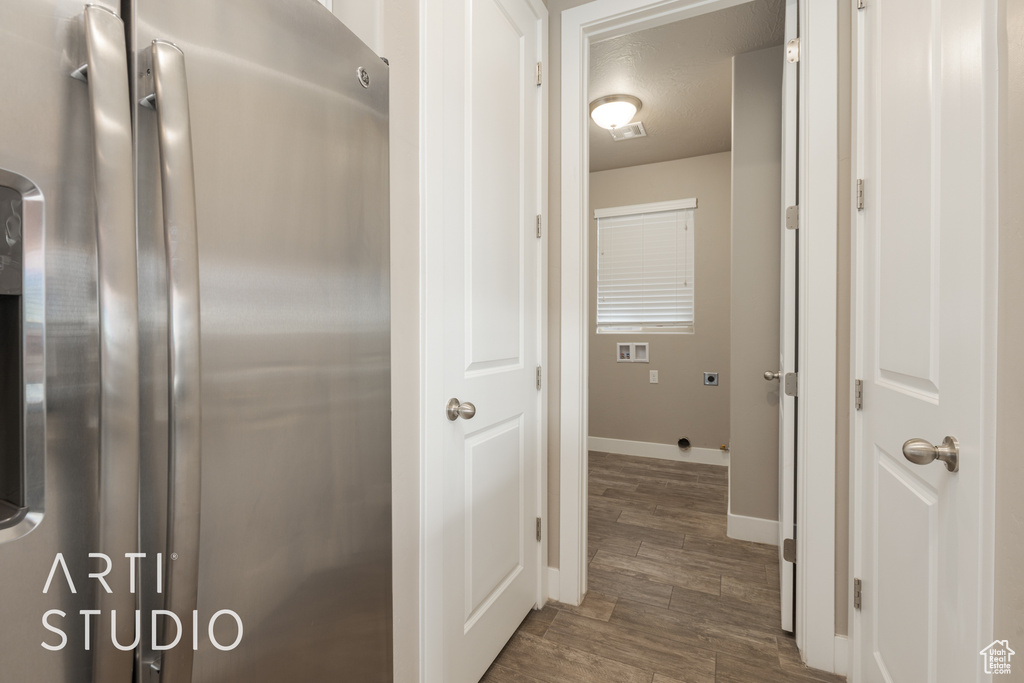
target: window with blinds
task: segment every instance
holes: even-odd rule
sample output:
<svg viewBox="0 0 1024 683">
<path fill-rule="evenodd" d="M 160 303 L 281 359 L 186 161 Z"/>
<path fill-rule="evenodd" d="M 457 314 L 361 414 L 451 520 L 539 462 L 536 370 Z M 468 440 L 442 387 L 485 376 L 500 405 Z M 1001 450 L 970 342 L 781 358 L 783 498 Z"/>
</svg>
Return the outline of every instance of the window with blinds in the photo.
<svg viewBox="0 0 1024 683">
<path fill-rule="evenodd" d="M 646 332 L 692 333 L 694 328 L 694 219 L 696 198 L 676 201 L 595 210 L 597 222 L 597 329 L 598 333 L 639 331 Z"/>
</svg>

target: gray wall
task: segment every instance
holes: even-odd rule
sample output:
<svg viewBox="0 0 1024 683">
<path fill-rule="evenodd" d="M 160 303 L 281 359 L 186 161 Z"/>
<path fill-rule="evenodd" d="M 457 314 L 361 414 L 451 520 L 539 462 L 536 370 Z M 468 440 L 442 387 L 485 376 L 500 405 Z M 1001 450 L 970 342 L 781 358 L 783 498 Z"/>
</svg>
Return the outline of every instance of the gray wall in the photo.
<svg viewBox="0 0 1024 683">
<path fill-rule="evenodd" d="M 1020 190 L 1024 185 L 1024 43 L 1024 2 L 1002 0 L 999 5 L 1006 23 L 1000 22 L 1000 82 L 999 218 L 998 353 L 995 560 L 995 596 L 994 637 L 1008 639 L 1019 653 L 1024 642 L 1024 489 L 1024 454 L 1019 446 L 1024 440 L 1024 348 L 1021 342 L 1024 337 L 1024 268 L 1024 198 Z M 1018 654 L 1009 681 L 1024 681 L 1024 667 Z"/>
<path fill-rule="evenodd" d="M 731 382 L 730 420 L 731 428 L 730 475 L 730 509 L 733 514 L 772 520 L 778 520 L 778 410 L 780 382 L 763 379 L 765 370 L 779 370 L 781 160 L 783 47 L 779 46 L 736 56 L 733 60 L 732 150 L 732 229 Z"/>
<path fill-rule="evenodd" d="M 390 59 L 390 148 L 391 218 L 392 414 L 392 475 L 394 571 L 394 678 L 397 683 L 418 681 L 419 659 L 419 607 L 421 600 L 419 579 L 420 535 L 420 430 L 409 427 L 420 422 L 420 352 L 419 343 L 420 277 L 419 154 L 420 144 L 419 111 L 419 7 L 416 0 L 381 0 L 381 54 Z"/>
<path fill-rule="evenodd" d="M 594 209 L 696 197 L 699 205 L 694 214 L 695 296 L 695 332 L 691 334 L 597 334 L 593 321 L 589 333 L 589 436 L 674 445 L 682 436 L 690 439 L 692 446 L 717 449 L 729 440 L 729 291 L 730 153 L 723 153 L 693 158 L 598 172 L 590 174 L 590 321 L 596 320 L 596 272 L 597 242 Z M 648 341 L 651 363 L 616 363 L 615 343 Z M 703 385 L 703 370 L 720 372 L 718 387 Z M 659 384 L 649 384 L 649 370 L 659 370 Z"/>
</svg>

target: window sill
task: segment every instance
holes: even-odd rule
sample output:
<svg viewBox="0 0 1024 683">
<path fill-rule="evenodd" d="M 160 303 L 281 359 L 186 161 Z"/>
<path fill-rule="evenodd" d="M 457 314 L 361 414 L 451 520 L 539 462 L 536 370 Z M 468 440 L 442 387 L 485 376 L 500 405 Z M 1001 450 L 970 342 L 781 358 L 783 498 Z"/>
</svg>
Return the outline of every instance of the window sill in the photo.
<svg viewBox="0 0 1024 683">
<path fill-rule="evenodd" d="M 655 334 L 682 334 L 691 335 L 695 333 L 693 325 L 687 326 L 664 327 L 658 326 L 647 327 L 641 326 L 606 326 L 597 328 L 597 334 L 614 334 L 618 335 L 629 334 L 642 334 L 646 335 Z"/>
</svg>

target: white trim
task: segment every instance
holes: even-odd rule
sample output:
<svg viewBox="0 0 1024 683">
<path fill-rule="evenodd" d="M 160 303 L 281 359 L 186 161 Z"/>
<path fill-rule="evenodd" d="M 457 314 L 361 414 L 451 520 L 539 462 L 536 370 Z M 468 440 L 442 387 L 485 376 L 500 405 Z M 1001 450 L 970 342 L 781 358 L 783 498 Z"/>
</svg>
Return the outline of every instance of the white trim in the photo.
<svg viewBox="0 0 1024 683">
<path fill-rule="evenodd" d="M 796 397 L 779 394 L 778 494 L 777 505 L 780 537 L 777 542 L 781 547 L 787 538 L 795 538 L 796 512 L 796 442 L 797 414 Z M 786 229 L 781 237 L 780 292 L 780 318 L 779 371 L 786 374 L 797 369 L 797 335 L 798 331 L 797 300 L 798 282 L 797 277 L 798 231 Z M 783 69 L 782 96 L 783 100 L 782 161 L 782 207 L 798 207 L 798 143 L 799 63 L 786 63 Z M 795 616 L 796 568 L 794 562 L 786 562 L 783 557 L 780 561 L 779 583 L 780 591 L 781 628 L 789 633 L 795 631 Z M 799 36 L 799 0 L 786 0 L 784 40 L 793 40 Z M 787 209 L 777 214 L 779 221 L 789 221 Z"/>
<path fill-rule="evenodd" d="M 739 540 L 762 543 L 778 547 L 780 536 L 780 521 L 745 516 L 732 513 L 731 507 L 732 499 L 730 495 L 727 512 L 727 537 Z M 729 474 L 729 486 L 731 491 L 731 468 Z"/>
<path fill-rule="evenodd" d="M 682 462 L 725 466 L 729 466 L 729 452 L 725 450 L 705 448 L 691 448 L 683 452 L 677 445 L 606 438 L 590 436 L 588 440 L 588 449 L 592 451 Z"/>
<path fill-rule="evenodd" d="M 419 683 L 437 683 L 443 680 L 443 631 L 440 627 L 443 613 L 443 536 L 444 526 L 443 491 L 443 426 L 434 418 L 435 410 L 428 409 L 444 402 L 443 363 L 432 362 L 431 352 L 444 344 L 443 314 L 444 278 L 443 268 L 430 267 L 443 245 L 444 208 L 443 204 L 444 140 L 434 132 L 442 129 L 444 121 L 444 91 L 439 74 L 444 72 L 444 8 L 441 3 L 419 0 L 420 29 L 420 198 L 421 232 L 420 295 L 422 335 L 421 352 L 421 460 L 420 464 L 421 558 L 419 630 L 420 634 L 420 661 Z"/>
<path fill-rule="evenodd" d="M 816 453 L 814 458 L 801 458 L 798 482 L 798 515 L 804 542 L 798 546 L 797 621 L 804 656 L 818 668 L 829 669 L 834 665 L 834 640 L 835 323 L 837 179 L 836 136 L 837 0 L 819 3 L 802 3 L 801 86 L 805 123 L 800 130 L 801 166 L 801 268 L 801 316 L 808 331 L 801 337 L 799 422 L 801 453 Z M 587 176 L 589 153 L 587 136 L 589 47 L 596 40 L 657 26 L 742 4 L 745 0 L 596 0 L 562 12 L 561 58 L 561 191 L 560 444 L 560 594 L 564 603 L 579 604 L 586 589 L 586 540 L 588 344 L 588 231 L 584 228 L 590 212 Z"/>
<path fill-rule="evenodd" d="M 602 218 L 671 211 L 697 209 L 697 198 L 692 198 L 624 206 L 605 208 L 594 210 L 594 219 Z"/>
<path fill-rule="evenodd" d="M 549 567 L 547 569 L 547 583 L 548 587 L 547 596 L 549 600 L 557 602 L 559 601 L 559 568 Z"/>
<path fill-rule="evenodd" d="M 864 306 L 864 291 L 865 277 L 863 263 L 865 252 L 864 233 L 854 195 L 849 203 L 851 232 L 850 293 L 850 357 L 849 380 L 851 388 L 857 379 L 864 377 L 863 347 L 861 335 L 865 319 Z M 865 506 L 861 493 L 864 489 L 866 469 L 859 455 L 861 426 L 863 419 L 861 411 L 851 410 L 849 417 L 849 493 L 850 509 L 848 577 L 848 586 L 852 586 L 855 579 L 865 576 L 862 570 L 863 528 L 861 521 Z M 850 178 L 864 178 L 865 135 L 864 125 L 866 112 L 863 97 L 865 90 L 864 38 L 863 19 L 860 13 L 851 22 L 851 163 Z M 864 675 L 860 650 L 864 645 L 864 633 L 859 611 L 855 608 L 853 591 L 849 589 L 847 597 L 849 648 L 848 681 L 861 681 Z"/>
<path fill-rule="evenodd" d="M 836 634 L 834 638 L 834 666 L 833 670 L 836 675 L 847 676 L 850 669 L 849 664 L 849 657 L 850 653 L 848 636 Z"/>
<path fill-rule="evenodd" d="M 539 213 L 542 223 L 542 235 L 546 238 L 538 240 L 541 256 L 539 265 L 541 281 L 538 293 L 540 322 L 539 353 L 542 370 L 541 382 L 540 413 L 538 417 L 539 432 L 538 501 L 544 526 L 540 551 L 538 593 L 538 608 L 546 603 L 551 587 L 551 572 L 544 569 L 549 569 L 549 518 L 548 500 L 549 480 L 548 473 L 549 451 L 548 447 L 549 429 L 550 384 L 549 357 L 549 241 L 546 237 L 548 233 L 549 205 L 549 79 L 544 78 L 541 88 L 539 118 L 539 145 L 538 156 L 540 167 L 538 178 Z M 542 65 L 548 65 L 549 27 L 549 13 L 545 5 L 538 9 L 539 2 L 534 1 L 534 6 L 541 18 L 540 61 Z M 558 586 L 556 571 L 554 587 Z"/>
<path fill-rule="evenodd" d="M 777 546 L 779 537 L 779 521 L 745 516 L 732 513 L 730 508 L 727 517 L 727 536 L 733 539 Z"/>
<path fill-rule="evenodd" d="M 581 116 L 585 105 L 589 43 L 580 35 L 585 17 L 575 18 L 590 4 L 562 12 L 561 61 L 561 168 L 562 206 L 561 225 L 560 344 L 559 467 L 560 471 L 559 588 L 560 600 L 566 604 L 579 605 L 586 590 L 587 496 L 587 448 L 588 424 L 587 415 L 589 332 L 587 301 L 588 275 L 588 231 L 583 229 L 588 200 L 582 170 L 589 168 L 587 145 L 581 140 L 585 130 Z"/>
<path fill-rule="evenodd" d="M 798 262 L 800 323 L 798 333 L 799 400 L 797 404 L 797 495 L 796 520 L 800 541 L 797 545 L 795 618 L 797 643 L 809 667 L 826 670 L 834 666 L 835 628 L 835 514 L 836 296 L 838 189 L 838 96 L 836 75 L 838 67 L 838 7 L 834 2 L 800 2 L 801 59 L 800 63 L 799 198 L 801 228 L 798 232 L 800 258 Z"/>
</svg>

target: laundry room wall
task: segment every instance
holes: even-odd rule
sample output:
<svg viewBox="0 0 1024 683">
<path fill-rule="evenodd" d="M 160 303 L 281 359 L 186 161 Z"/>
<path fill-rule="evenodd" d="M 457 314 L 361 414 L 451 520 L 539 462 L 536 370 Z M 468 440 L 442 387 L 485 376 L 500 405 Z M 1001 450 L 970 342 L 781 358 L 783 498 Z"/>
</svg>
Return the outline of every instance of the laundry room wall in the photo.
<svg viewBox="0 0 1024 683">
<path fill-rule="evenodd" d="M 695 448 L 717 449 L 729 440 L 730 221 L 730 153 L 725 153 L 590 173 L 590 240 L 589 421 L 590 437 L 675 446 L 685 436 Z M 593 212 L 597 209 L 696 197 L 699 207 L 694 211 L 695 305 L 693 334 L 596 334 L 597 233 Z M 616 356 L 617 342 L 648 342 L 650 363 L 618 363 Z M 704 386 L 703 371 L 719 372 L 719 386 Z M 660 373 L 657 385 L 649 382 L 649 370 Z"/>
</svg>

